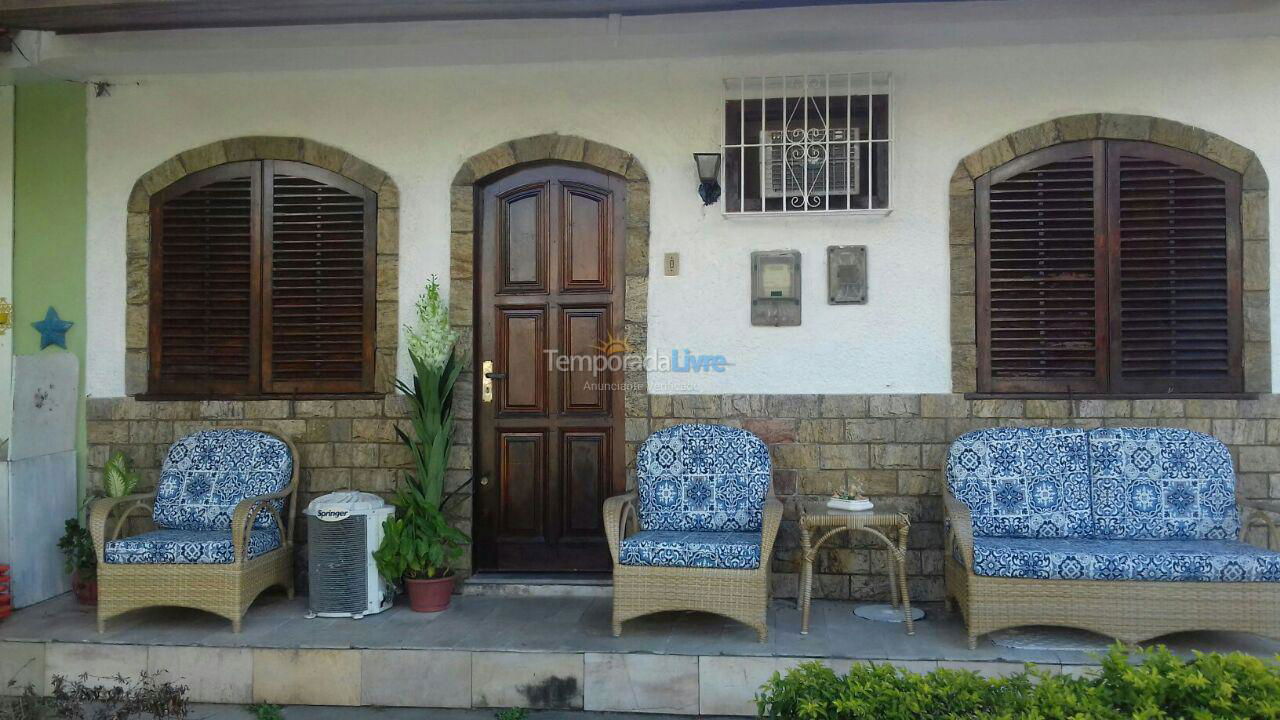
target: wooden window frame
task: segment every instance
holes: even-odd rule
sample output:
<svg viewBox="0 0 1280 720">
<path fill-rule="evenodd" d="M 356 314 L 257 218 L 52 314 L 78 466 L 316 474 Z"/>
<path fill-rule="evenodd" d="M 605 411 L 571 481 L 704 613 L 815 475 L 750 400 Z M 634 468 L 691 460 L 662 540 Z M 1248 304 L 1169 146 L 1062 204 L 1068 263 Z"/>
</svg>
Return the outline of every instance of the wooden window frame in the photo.
<svg viewBox="0 0 1280 720">
<path fill-rule="evenodd" d="M 148 389 L 143 397 L 219 399 L 374 396 L 375 380 L 377 249 L 377 193 L 353 180 L 323 168 L 299 162 L 279 160 L 252 160 L 227 163 L 189 174 L 152 196 L 150 203 L 151 247 L 148 326 L 149 350 Z M 272 297 L 273 181 L 276 170 L 320 182 L 363 199 L 363 286 L 361 380 L 272 380 Z M 212 183 L 248 175 L 252 180 L 250 231 L 250 309 L 249 378 L 244 382 L 175 381 L 162 379 L 163 358 L 163 280 L 164 266 L 163 237 L 164 206 L 169 200 Z"/>
<path fill-rule="evenodd" d="M 995 168 L 975 180 L 975 299 L 977 355 L 977 396 L 1100 397 L 1180 397 L 1238 395 L 1244 392 L 1243 360 L 1242 177 L 1239 173 L 1193 153 L 1151 142 L 1095 139 L 1053 145 L 1024 155 Z M 1167 162 L 1222 180 L 1225 188 L 1228 376 L 1220 380 L 1156 379 L 1126 379 L 1120 374 L 1122 346 L 1120 223 L 1120 155 L 1122 151 Z M 1094 170 L 1094 265 L 1095 377 L 1075 379 L 997 378 L 991 374 L 991 185 L 1052 162 L 1080 156 L 1086 150 L 1092 154 Z"/>
</svg>

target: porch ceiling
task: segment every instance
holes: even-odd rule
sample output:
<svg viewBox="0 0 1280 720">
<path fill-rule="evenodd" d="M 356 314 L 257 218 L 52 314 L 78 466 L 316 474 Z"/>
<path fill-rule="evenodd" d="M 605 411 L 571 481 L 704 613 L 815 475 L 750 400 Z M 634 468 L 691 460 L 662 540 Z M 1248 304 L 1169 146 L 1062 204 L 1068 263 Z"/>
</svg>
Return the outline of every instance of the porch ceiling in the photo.
<svg viewBox="0 0 1280 720">
<path fill-rule="evenodd" d="M 905 2 L 953 2 L 958 0 L 274 0 L 226 0 L 217 3 L 193 0 L 0 0 L 0 27 L 79 33 L 195 28 L 273 26 L 414 21 L 604 17 L 610 15 L 649 15 L 782 8 L 804 6 L 866 4 L 889 4 Z"/>
</svg>

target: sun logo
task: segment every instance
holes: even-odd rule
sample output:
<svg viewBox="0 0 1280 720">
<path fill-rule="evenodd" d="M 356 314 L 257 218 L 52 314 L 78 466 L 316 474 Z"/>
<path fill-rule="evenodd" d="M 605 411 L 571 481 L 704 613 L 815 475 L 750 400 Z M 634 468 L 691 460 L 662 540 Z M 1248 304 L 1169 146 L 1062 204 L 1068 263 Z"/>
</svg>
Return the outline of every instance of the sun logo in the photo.
<svg viewBox="0 0 1280 720">
<path fill-rule="evenodd" d="M 606 355 L 625 354 L 631 352 L 632 349 L 628 341 L 623 337 L 618 337 L 610 333 L 605 340 L 592 346 L 594 350 Z"/>
</svg>

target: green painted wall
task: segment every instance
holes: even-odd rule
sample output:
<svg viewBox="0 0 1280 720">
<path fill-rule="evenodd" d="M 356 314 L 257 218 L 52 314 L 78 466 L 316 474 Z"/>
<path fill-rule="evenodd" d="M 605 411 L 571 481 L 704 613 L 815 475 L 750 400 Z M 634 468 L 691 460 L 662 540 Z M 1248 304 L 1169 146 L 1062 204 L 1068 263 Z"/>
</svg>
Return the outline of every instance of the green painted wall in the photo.
<svg viewBox="0 0 1280 720">
<path fill-rule="evenodd" d="M 30 324 L 43 318 L 48 307 L 53 306 L 63 319 L 76 323 L 67 334 L 67 349 L 80 358 L 82 388 L 78 440 L 81 483 L 83 487 L 87 451 L 83 394 L 86 341 L 86 196 L 87 192 L 86 143 L 87 91 L 84 85 L 64 81 L 17 86 L 15 99 L 13 292 L 14 296 L 14 354 L 40 353 L 39 334 Z M 53 345 L 42 352 L 62 352 Z"/>
</svg>

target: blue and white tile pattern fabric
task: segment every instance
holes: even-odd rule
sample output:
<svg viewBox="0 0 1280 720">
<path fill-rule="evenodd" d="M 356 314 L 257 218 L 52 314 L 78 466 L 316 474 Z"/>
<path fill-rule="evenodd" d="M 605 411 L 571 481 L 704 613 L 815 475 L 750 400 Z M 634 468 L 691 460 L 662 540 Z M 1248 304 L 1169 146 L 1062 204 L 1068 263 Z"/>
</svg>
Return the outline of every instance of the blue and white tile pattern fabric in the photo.
<svg viewBox="0 0 1280 720">
<path fill-rule="evenodd" d="M 1187 540 L 974 538 L 974 573 L 983 576 L 1064 580 L 1116 580 L 1194 582 L 1280 582 L 1280 554 L 1233 540 Z"/>
<path fill-rule="evenodd" d="M 1235 540 L 1240 532 L 1232 460 L 1226 446 L 1209 435 L 1179 428 L 1106 428 L 1090 431 L 1089 439 L 1094 535 L 1100 538 L 1155 539 L 1202 539 Z"/>
<path fill-rule="evenodd" d="M 690 424 L 674 426 L 653 433 L 642 446 L 637 457 L 638 521 L 642 530 L 741 532 L 761 530 L 764 501 L 771 484 L 771 470 L 768 449 L 759 438 L 745 430 L 723 426 Z"/>
<path fill-rule="evenodd" d="M 152 518 L 159 528 L 183 530 L 229 530 L 235 507 L 242 499 L 281 491 L 288 487 L 292 475 L 293 459 L 285 442 L 267 433 L 238 429 L 200 431 L 180 439 L 171 446 L 162 466 Z M 260 513 L 254 527 L 264 528 L 273 527 L 275 520 L 267 513 Z M 274 500 L 273 504 L 278 512 L 283 512 L 284 500 Z"/>
<path fill-rule="evenodd" d="M 639 531 L 621 542 L 619 563 L 623 565 L 735 569 L 754 569 L 759 567 L 761 558 L 761 532 L 667 531 Z"/>
<path fill-rule="evenodd" d="M 975 535 L 995 537 L 1044 537 L 1055 538 L 1090 537 L 1092 532 L 1088 443 L 1084 430 L 1048 428 L 990 428 L 962 434 L 950 447 L 947 465 L 947 482 L 952 494 L 971 509 Z"/>
<path fill-rule="evenodd" d="M 104 549 L 104 561 L 109 564 L 231 564 L 234 560 L 234 549 L 230 530 L 211 530 L 201 531 L 165 529 L 108 542 Z M 280 547 L 280 536 L 277 528 L 273 526 L 266 529 L 255 528 L 251 531 L 246 548 L 247 558 L 253 558 Z"/>
</svg>

